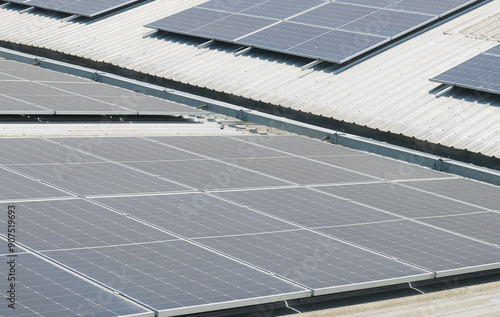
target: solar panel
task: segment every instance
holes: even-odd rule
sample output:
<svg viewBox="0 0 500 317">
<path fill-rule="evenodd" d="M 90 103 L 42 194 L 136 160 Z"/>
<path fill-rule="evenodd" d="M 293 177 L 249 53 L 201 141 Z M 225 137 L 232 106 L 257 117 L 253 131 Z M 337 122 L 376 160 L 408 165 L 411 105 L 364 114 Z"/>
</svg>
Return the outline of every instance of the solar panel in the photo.
<svg viewBox="0 0 500 317">
<path fill-rule="evenodd" d="M 451 200 L 428 193 L 422 192 L 396 184 L 384 184 L 365 184 L 353 186 L 342 186 L 322 187 L 317 189 L 328 193 L 389 212 L 405 217 L 416 218 L 421 217 L 450 215 L 482 211 L 483 209 Z"/>
<path fill-rule="evenodd" d="M 237 166 L 245 166 L 240 162 L 232 165 L 226 164 L 212 160 L 185 160 L 183 161 L 145 162 L 131 162 L 126 164 L 130 166 L 183 184 L 189 187 L 195 188 L 199 190 L 211 190 L 262 187 L 271 186 L 278 186 L 289 185 L 285 181 L 267 176 L 254 171 L 250 171 L 242 169 Z"/>
<path fill-rule="evenodd" d="M 93 17 L 127 5 L 139 1 L 137 0 L 98 0 L 100 1 L 76 0 L 31 0 L 27 1 L 10 1 L 13 2 L 44 9 L 52 10 L 60 12 L 79 15 L 87 17 Z"/>
<path fill-rule="evenodd" d="M 389 38 L 398 37 L 432 21 L 436 19 L 436 16 L 431 16 L 419 14 L 381 9 L 362 18 L 356 19 L 352 22 L 340 27 L 340 29 L 345 30 L 359 32 L 367 34 L 381 36 Z"/>
<path fill-rule="evenodd" d="M 450 85 L 492 93 L 500 94 L 500 56 L 484 54 L 480 54 L 450 69 L 431 79 L 431 81 L 437 82 Z"/>
<path fill-rule="evenodd" d="M 500 211 L 500 189 L 499 187 L 476 181 L 460 178 L 461 179 L 449 180 L 440 180 L 420 182 L 411 182 L 405 183 L 405 185 L 434 193 L 441 196 L 449 197 L 456 200 L 467 202 L 484 209 Z"/>
<path fill-rule="evenodd" d="M 188 34 L 207 38 L 224 40 L 229 39 L 236 39 L 245 35 L 256 31 L 277 22 L 278 21 L 262 18 L 235 14 L 230 16 L 222 18 L 208 24 L 189 31 Z"/>
<path fill-rule="evenodd" d="M 365 152 L 359 151 L 327 142 L 322 142 L 316 139 L 306 138 L 306 137 L 291 135 L 283 135 L 279 136 L 275 135 L 261 135 L 255 136 L 234 136 L 230 138 L 239 140 L 280 151 L 294 155 L 310 157 L 319 156 L 341 156 L 364 155 L 367 153 Z"/>
<path fill-rule="evenodd" d="M 247 9 L 257 5 L 269 1 L 267 0 L 252 0 L 238 1 L 216 0 L 211 0 L 213 1 L 208 1 L 196 7 L 199 8 L 204 8 L 213 10 L 218 11 L 222 11 L 236 13 Z"/>
<path fill-rule="evenodd" d="M 296 281 L 314 290 L 315 295 L 319 295 L 344 289 L 352 290 L 367 287 L 372 283 L 379 284 L 390 279 L 425 279 L 429 277 L 426 272 L 404 264 L 322 236 L 304 230 L 299 231 L 212 238 L 205 238 L 196 240 L 215 249 L 253 264 L 279 275 Z"/>
<path fill-rule="evenodd" d="M 271 48 L 285 52 L 290 49 L 312 38 L 316 37 L 329 31 L 328 29 L 291 23 L 283 22 L 253 34 L 251 34 L 238 40 L 237 42 L 242 44 L 266 49 Z"/>
<path fill-rule="evenodd" d="M 376 8 L 372 8 L 352 5 L 333 2 L 307 12 L 290 19 L 290 21 L 331 28 L 337 28 L 367 15 L 376 11 Z"/>
<path fill-rule="evenodd" d="M 10 61 L 2 61 L 0 65 L 0 76 L 4 76 L 0 86 L 0 114 L 47 115 L 53 114 L 68 115 L 80 114 L 85 115 L 138 115 L 146 114 L 179 116 L 184 115 L 202 114 L 202 111 L 183 105 L 104 84 L 49 70 L 26 65 L 22 63 Z"/>
<path fill-rule="evenodd" d="M 379 157 L 372 155 L 358 155 L 356 156 L 349 156 L 348 158 L 341 156 L 334 156 L 314 157 L 315 160 L 327 163 L 339 167 L 358 171 L 371 176 L 387 180 L 430 178 L 449 178 L 450 174 L 441 173 L 431 169 L 409 164 L 402 161 L 393 160 L 383 157 Z"/>
<path fill-rule="evenodd" d="M 69 200 L 59 200 L 16 203 L 16 208 L 19 212 L 19 229 L 18 240 L 30 248 L 41 251 L 65 249 L 100 247 L 114 245 L 138 244 L 158 241 L 177 240 L 173 236 L 147 226 L 146 225 L 82 199 L 71 199 Z M 0 222 L 7 227 L 7 217 L 3 218 Z M 4 204 L 5 210 L 7 210 L 6 204 Z"/>
<path fill-rule="evenodd" d="M 395 38 L 408 33 L 415 29 L 428 24 L 443 15 L 453 12 L 466 5 L 478 1 L 462 0 L 434 1 L 430 0 L 420 1 L 396 1 L 392 0 L 376 1 L 370 0 L 336 1 L 332 3 L 318 0 L 299 1 L 297 0 L 239 1 L 235 3 L 218 0 L 212 0 L 160 20 L 150 23 L 144 26 L 164 31 L 191 35 L 259 48 L 267 50 L 337 63 L 346 62 Z M 276 24 L 270 23 L 266 25 L 264 18 L 282 22 Z M 245 19 L 242 15 L 248 15 Z"/>
<path fill-rule="evenodd" d="M 490 49 L 483 53 L 487 54 L 490 54 L 498 56 L 500 56 L 500 45 L 498 45 Z"/>
<path fill-rule="evenodd" d="M 417 12 L 431 15 L 442 16 L 450 13 L 477 1 L 465 0 L 446 0 L 442 1 L 426 0 L 403 0 L 397 2 L 387 8 L 398 10 L 402 10 L 412 12 Z"/>
<path fill-rule="evenodd" d="M 204 194 L 191 194 L 189 195 L 149 196 L 137 197 L 125 197 L 96 199 L 98 202 L 136 217 L 188 238 L 233 235 L 290 230 L 296 230 L 297 227 L 251 211 L 247 209 Z"/>
<path fill-rule="evenodd" d="M 19 213 L 19 242 L 31 248 L 30 252 L 45 255 L 48 262 L 57 261 L 71 271 L 81 274 L 81 283 L 87 283 L 87 277 L 116 290 L 117 299 L 127 298 L 153 309 L 158 316 L 200 313 L 273 302 L 394 285 L 439 277 L 500 268 L 500 255 L 491 244 L 500 242 L 497 227 L 500 215 L 499 187 L 447 175 L 393 160 L 298 136 L 268 136 L 107 137 L 103 138 L 0 139 L 0 178 L 3 184 L 0 193 L 3 206 L 15 204 Z M 382 179 L 384 169 L 400 171 L 394 178 L 399 182 L 389 182 Z M 40 312 L 59 312 L 58 303 L 45 302 Z M 76 197 L 35 180 L 39 179 L 81 196 Z M 73 281 L 63 284 L 76 294 L 81 286 Z M 28 307 L 38 307 L 42 301 L 38 297 L 31 303 L 22 302 Z M 55 290 L 53 298 L 69 295 L 69 291 Z M 81 296 L 91 302 L 94 297 L 85 291 Z M 23 171 L 26 177 L 12 173 L 8 169 Z M 105 91 L 96 90 L 95 95 L 103 95 Z M 5 225 L 7 219 L 0 219 L 0 225 Z M 111 306 L 121 312 L 121 305 Z M 45 289 L 44 296 L 53 295 Z"/>
<path fill-rule="evenodd" d="M 313 190 L 301 188 L 289 188 L 285 189 L 259 190 L 217 193 L 218 197 L 240 204 L 270 215 L 308 227 L 314 227 L 377 222 L 398 219 L 396 216 L 391 215 L 344 200 L 327 195 Z"/>
<path fill-rule="evenodd" d="M 0 316 L 22 316 L 26 317 L 45 316 L 57 316 L 96 315 L 104 317 L 124 316 L 145 317 L 153 317 L 154 313 L 149 311 L 134 304 L 122 297 L 88 282 L 29 253 L 17 254 L 16 273 L 18 277 L 16 283 L 17 300 L 14 309 L 8 307 L 7 299 L 0 306 Z M 9 290 L 6 270 L 0 270 L 1 285 L 3 290 Z M 12 259 L 2 255 L 2 263 L 7 263 Z"/>
<path fill-rule="evenodd" d="M 44 181 L 58 187 L 80 195 L 126 194 L 137 193 L 146 193 L 165 192 L 181 190 L 186 190 L 186 187 L 152 176 L 112 163 L 87 163 L 65 164 L 59 164 L 21 165 L 11 166 L 12 169 Z"/>
<path fill-rule="evenodd" d="M 500 268 L 500 254 L 497 248 L 437 229 L 410 221 L 396 221 L 325 228 L 317 229 L 320 231 L 330 235 L 385 254 L 436 272 L 440 277 L 455 274 L 459 274 L 470 267 L 484 266 L 494 268 Z"/>
<path fill-rule="evenodd" d="M 461 215 L 442 217 L 423 218 L 419 220 L 425 223 L 448 230 L 489 243 L 497 245 L 500 245 L 500 232 L 498 229 L 498 225 L 500 222 L 500 214 L 497 212 L 480 212 L 478 213 L 474 213 Z"/>
<path fill-rule="evenodd" d="M 164 315 L 179 315 L 249 305 L 253 303 L 264 303 L 287 300 L 308 296 L 311 292 L 294 285 L 184 241 L 173 241 L 142 245 L 131 245 L 116 247 L 81 249 L 44 252 L 45 255 L 103 283 L 107 284 L 120 271 L 120 280 L 115 287 L 128 296 L 148 305 Z"/>
<path fill-rule="evenodd" d="M 269 0 L 261 4 L 256 5 L 242 11 L 240 13 L 245 14 L 252 15 L 281 20 L 288 18 L 310 9 L 316 6 L 323 5 L 326 3 L 320 0 Z"/>
<path fill-rule="evenodd" d="M 71 195 L 41 183 L 0 168 L 0 179 L 2 182 L 0 185 L 0 200 L 4 200 L 9 201 L 23 199 L 37 199 L 59 197 L 70 197 Z"/>
</svg>

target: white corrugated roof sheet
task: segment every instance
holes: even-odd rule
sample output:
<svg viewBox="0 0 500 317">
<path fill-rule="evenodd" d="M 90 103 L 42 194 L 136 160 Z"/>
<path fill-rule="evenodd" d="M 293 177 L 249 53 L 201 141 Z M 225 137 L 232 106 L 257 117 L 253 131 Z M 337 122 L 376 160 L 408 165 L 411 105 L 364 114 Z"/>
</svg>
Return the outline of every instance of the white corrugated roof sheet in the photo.
<svg viewBox="0 0 500 317">
<path fill-rule="evenodd" d="M 270 103 L 377 129 L 500 158 L 500 97 L 492 95 L 476 96 L 474 92 L 455 89 L 452 93 L 437 98 L 433 92 L 438 85 L 428 79 L 498 44 L 500 40 L 500 1 L 492 1 L 455 19 L 451 20 L 341 71 L 338 66 L 331 64 L 304 71 L 300 68 L 308 61 L 286 56 L 259 52 L 238 56 L 232 54 L 233 47 L 223 44 L 203 49 L 196 48 L 198 41 L 172 35 L 148 36 L 152 31 L 143 25 L 204 2 L 204 0 L 154 0 L 89 23 L 76 23 L 61 20 L 55 15 L 39 14 L 35 11 L 19 14 L 19 10 L 8 7 L 0 9 L 0 39 L 7 41 L 46 48 L 99 61 L 103 61 L 169 79 Z"/>
</svg>

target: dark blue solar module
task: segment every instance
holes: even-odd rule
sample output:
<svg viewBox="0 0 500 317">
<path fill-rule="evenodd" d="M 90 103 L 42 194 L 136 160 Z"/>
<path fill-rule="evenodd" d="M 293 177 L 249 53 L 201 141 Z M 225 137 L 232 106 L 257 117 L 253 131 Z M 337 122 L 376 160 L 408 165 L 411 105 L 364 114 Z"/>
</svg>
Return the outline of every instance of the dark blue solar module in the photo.
<svg viewBox="0 0 500 317">
<path fill-rule="evenodd" d="M 223 40 L 234 39 L 241 37 L 277 22 L 277 20 L 274 20 L 235 14 L 190 31 L 188 34 L 206 38 Z"/>
<path fill-rule="evenodd" d="M 449 13 L 477 0 L 447 0 L 443 1 L 427 0 L 420 1 L 412 0 L 340 0 L 333 3 L 319 0 L 264 0 L 241 1 L 212 0 L 198 6 L 146 25 L 157 30 L 180 33 L 265 49 L 273 51 L 338 63 L 346 62 L 397 37 L 404 35 L 415 29 L 428 24 L 442 15 Z M 276 25 L 265 24 L 261 18 L 275 19 L 284 23 Z M 230 13 L 250 16 L 245 19 L 237 16 L 229 18 L 225 15 Z M 329 34 L 321 37 L 322 41 L 331 40 L 340 42 L 330 42 L 320 43 L 319 35 L 326 34 L 329 30 Z M 204 26 L 196 30 L 190 27 L 195 24 Z M 302 23 L 301 27 L 284 22 Z M 337 33 L 340 31 L 350 31 L 350 33 Z"/>
<path fill-rule="evenodd" d="M 453 68 L 431 79 L 433 81 L 451 85 L 498 94 L 500 94 L 500 56 L 489 55 L 485 54 L 480 54 Z"/>
<path fill-rule="evenodd" d="M 31 0 L 27 1 L 11 1 L 16 3 L 20 3 L 31 6 L 44 9 L 52 10 L 65 13 L 81 15 L 81 16 L 92 17 L 135 2 L 139 0 L 67 0 Z"/>
<path fill-rule="evenodd" d="M 242 14 L 246 14 L 259 16 L 278 19 L 284 19 L 298 14 L 313 7 L 326 4 L 325 2 L 320 0 L 269 0 L 264 3 L 252 7 L 241 12 Z"/>
<path fill-rule="evenodd" d="M 483 53 L 499 56 L 500 56 L 500 45 L 498 45 L 490 49 Z"/>
<path fill-rule="evenodd" d="M 291 48 L 301 44 L 310 39 L 329 32 L 328 29 L 309 26 L 286 22 L 284 22 L 250 35 L 239 40 L 237 42 L 244 45 L 254 46 L 256 47 L 277 50 L 284 52 Z"/>
<path fill-rule="evenodd" d="M 213 0 L 204 3 L 196 7 L 203 8 L 218 11 L 230 12 L 235 13 L 248 9 L 252 7 L 268 1 L 269 0 L 243 0 L 245 1 L 239 0 L 234 1 L 228 0 Z"/>
<path fill-rule="evenodd" d="M 302 44 L 289 49 L 286 51 L 295 54 L 332 61 L 336 63 L 340 63 L 344 62 L 348 59 L 365 52 L 389 40 L 386 38 L 335 30 L 331 30 L 331 31 Z"/>
<path fill-rule="evenodd" d="M 149 27 L 165 31 L 188 34 L 190 31 L 214 22 L 231 15 L 232 14 L 201 9 L 196 7 L 181 12 L 179 13 L 146 25 L 146 27 Z"/>
<path fill-rule="evenodd" d="M 449 13 L 469 4 L 476 2 L 478 0 L 445 0 L 441 1 L 431 0 L 403 0 L 397 2 L 389 7 L 390 9 L 399 10 L 403 10 L 409 12 L 416 12 L 425 14 L 441 16 Z"/>
<path fill-rule="evenodd" d="M 337 28 L 356 20 L 376 11 L 376 8 L 371 8 L 338 3 L 330 3 L 315 9 L 291 19 L 290 21 L 331 28 Z"/>
<path fill-rule="evenodd" d="M 344 25 L 339 29 L 363 33 L 366 34 L 376 35 L 388 37 L 394 37 L 399 36 L 427 23 L 437 18 L 433 16 L 403 12 L 400 12 L 382 9 L 348 24 Z"/>
</svg>

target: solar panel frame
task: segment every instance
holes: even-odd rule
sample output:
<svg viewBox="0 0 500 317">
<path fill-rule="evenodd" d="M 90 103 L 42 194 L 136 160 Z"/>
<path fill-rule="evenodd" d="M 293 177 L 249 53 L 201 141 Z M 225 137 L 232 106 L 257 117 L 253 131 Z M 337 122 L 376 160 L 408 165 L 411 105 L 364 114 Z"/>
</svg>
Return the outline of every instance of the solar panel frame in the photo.
<svg viewBox="0 0 500 317">
<path fill-rule="evenodd" d="M 437 17 L 408 12 L 380 9 L 364 17 L 357 19 L 338 28 L 341 30 L 349 31 L 378 36 L 382 36 L 391 39 L 401 36 L 408 33 L 437 19 Z"/>
<path fill-rule="evenodd" d="M 367 206 L 395 214 L 402 217 L 413 218 L 417 218 L 431 216 L 443 216 L 460 214 L 483 211 L 483 208 L 473 206 L 428 193 L 416 190 L 394 183 L 382 183 L 380 184 L 367 184 L 340 186 L 328 186 L 316 188 L 317 190 L 357 202 Z"/>
<path fill-rule="evenodd" d="M 212 236 L 218 236 L 237 235 L 279 231 L 296 230 L 300 227 L 251 211 L 246 208 L 201 193 L 191 194 L 160 196 L 128 197 L 122 197 L 95 199 L 95 201 L 140 219 L 187 238 L 196 238 Z"/>
<path fill-rule="evenodd" d="M 290 17 L 298 14 L 305 11 L 317 6 L 324 6 L 325 2 L 321 0 L 269 0 L 265 2 L 240 11 L 240 13 L 245 14 L 258 16 L 280 20 L 283 20 Z"/>
<path fill-rule="evenodd" d="M 139 0 L 104 0 L 96 1 L 90 6 L 87 0 L 30 0 L 22 2 L 16 1 L 10 1 L 12 2 L 19 3 L 43 9 L 51 10 L 63 13 L 91 18 L 127 5 L 137 2 Z M 103 5 L 102 3 L 107 3 L 107 5 Z"/>
<path fill-rule="evenodd" d="M 344 63 L 394 39 L 426 25 L 442 16 L 455 11 L 478 0 L 467 1 L 461 0 L 450 5 L 446 1 L 445 6 L 435 9 L 436 2 L 432 1 L 430 8 L 433 13 L 403 10 L 398 5 L 400 1 L 391 1 L 383 3 L 371 1 L 347 0 L 333 3 L 309 1 L 309 8 L 300 1 L 300 8 L 296 5 L 280 6 L 281 0 L 255 1 L 250 3 L 230 5 L 225 4 L 221 1 L 213 0 L 188 10 L 194 9 L 212 11 L 212 16 L 218 13 L 249 14 L 256 17 L 268 17 L 280 19 L 282 22 L 257 32 L 257 26 L 254 27 L 255 31 L 235 39 L 231 36 L 225 36 L 216 28 L 216 34 L 210 32 L 197 35 L 203 37 L 271 51 L 336 63 Z M 297 38 L 290 37 L 286 30 L 282 32 L 279 31 L 289 19 L 315 25 L 322 23 L 329 27 L 330 34 L 321 40 L 316 40 L 317 32 L 309 32 L 309 37 L 299 42 Z M 319 6 L 322 9 L 336 7 L 350 8 L 362 12 L 370 12 L 372 13 L 333 25 L 328 14 L 328 19 L 318 22 L 318 17 L 305 18 L 311 15 L 310 11 Z M 191 33 L 184 30 L 178 31 L 178 27 L 169 26 L 170 20 L 174 20 L 183 15 L 182 12 L 144 26 L 164 31 L 185 34 Z M 360 47 L 356 51 L 351 44 L 349 49 L 336 45 L 335 41 L 342 37 L 340 31 L 349 31 L 350 36 L 359 42 L 359 37 L 363 34 L 365 42 L 372 42 L 364 45 L 356 44 Z M 346 39 L 344 45 L 354 41 Z M 382 37 L 377 42 L 373 36 Z M 291 10 L 287 18 L 285 10 Z M 340 14 L 340 18 L 344 19 L 346 14 Z M 301 45 L 299 49 L 294 49 L 297 45 Z M 383 16 L 390 18 L 384 21 Z M 275 10 L 278 6 L 282 10 Z M 283 34 L 287 37 L 283 41 Z M 296 43 L 290 46 L 291 41 Z"/>
<path fill-rule="evenodd" d="M 497 56 L 500 56 L 500 45 L 497 45 L 488 50 L 482 53 L 485 54 L 489 54 Z"/>
<path fill-rule="evenodd" d="M 290 221 L 301 226 L 309 227 L 332 226 L 340 226 L 359 223 L 367 223 L 389 221 L 399 219 L 398 217 L 391 215 L 319 192 L 306 188 L 288 188 L 284 189 L 254 190 L 232 192 L 224 192 L 216 193 L 217 196 L 222 198 L 259 211 L 269 215 Z"/>
<path fill-rule="evenodd" d="M 69 200 L 57 200 L 22 202 L 16 203 L 16 210 L 19 210 L 19 228 L 17 238 L 19 242 L 31 249 L 41 251 L 98 247 L 113 245 L 140 244 L 178 239 L 174 236 L 150 227 L 126 216 L 110 210 L 83 199 L 71 199 Z M 0 221 L 7 228 L 7 217 Z M 7 211 L 7 204 L 2 204 Z"/>
</svg>

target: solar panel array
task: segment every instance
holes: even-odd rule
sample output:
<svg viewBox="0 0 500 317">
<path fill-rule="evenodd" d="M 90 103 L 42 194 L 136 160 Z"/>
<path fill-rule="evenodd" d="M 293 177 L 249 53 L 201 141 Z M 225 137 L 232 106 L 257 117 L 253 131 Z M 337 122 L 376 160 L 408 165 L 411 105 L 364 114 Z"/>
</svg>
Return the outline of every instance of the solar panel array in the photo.
<svg viewBox="0 0 500 317">
<path fill-rule="evenodd" d="M 211 0 L 200 5 L 145 25 L 154 29 L 227 42 L 336 63 L 342 63 L 414 30 L 476 1 L 467 0 L 427 1 L 415 0 L 366 1 L 354 0 L 329 1 L 319 0 L 261 0 L 232 2 L 224 0 Z"/>
<path fill-rule="evenodd" d="M 50 10 L 87 17 L 93 17 L 102 14 L 138 1 L 138 0 L 86 0 L 8 0 L 9 2 L 26 5 L 38 8 Z"/>
<path fill-rule="evenodd" d="M 190 314 L 378 287 L 500 268 L 498 224 L 500 220 L 500 188 L 421 167 L 297 136 L 178 136 L 174 137 L 32 138 L 0 138 L 0 202 L 2 211 L 13 204 L 18 212 L 19 291 L 23 294 L 18 300 L 21 316 L 69 315 L 78 309 L 112 316 L 138 314 L 164 316 Z M 110 300 L 93 306 L 99 293 Z M 5 304 L 0 306 L 0 315 L 9 315 Z M 6 229 L 6 215 L 0 218 L 0 226 Z M 7 279 L 0 275 L 3 290 Z M 0 231 L 0 238 L 5 239 L 7 233 Z"/>
<path fill-rule="evenodd" d="M 104 84 L 69 75 L 63 74 L 17 62 L 0 59 L 0 114 L 45 115 L 57 114 L 62 115 L 168 115 L 173 116 L 202 114 L 204 112 L 194 108 L 161 99 L 129 91 Z"/>
<path fill-rule="evenodd" d="M 500 94 L 500 44 L 442 73 L 435 77 L 430 79 L 432 81 L 455 86 L 487 92 L 489 93 Z"/>
</svg>

